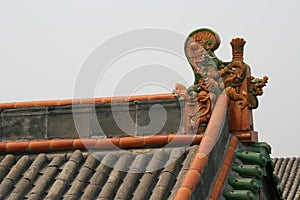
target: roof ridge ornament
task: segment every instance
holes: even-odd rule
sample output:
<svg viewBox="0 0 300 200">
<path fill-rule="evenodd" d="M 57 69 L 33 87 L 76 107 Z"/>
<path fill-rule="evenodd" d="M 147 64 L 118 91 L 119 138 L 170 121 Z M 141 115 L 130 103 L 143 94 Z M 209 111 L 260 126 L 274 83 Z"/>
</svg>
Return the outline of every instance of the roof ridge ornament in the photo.
<svg viewBox="0 0 300 200">
<path fill-rule="evenodd" d="M 192 68 L 195 79 L 193 85 L 187 88 L 178 83 L 174 91 L 175 95 L 186 100 L 185 112 L 186 132 L 193 133 L 200 133 L 204 132 L 211 115 L 216 99 L 224 90 L 230 99 L 230 130 L 235 132 L 244 131 L 249 131 L 253 130 L 252 110 L 258 107 L 258 102 L 257 97 L 263 93 L 262 89 L 268 81 L 267 75 L 260 79 L 252 77 L 250 73 L 250 68 L 247 64 L 243 62 L 244 58 L 244 46 L 247 42 L 242 38 L 235 38 L 230 42 L 232 49 L 232 61 L 228 62 L 224 62 L 217 57 L 213 52 L 220 46 L 220 38 L 217 33 L 207 28 L 194 30 L 187 38 L 184 47 L 186 56 Z"/>
<path fill-rule="evenodd" d="M 244 46 L 246 43 L 246 41 L 242 38 L 234 38 L 230 43 L 232 47 L 232 60 L 238 60 L 243 61 Z"/>
</svg>

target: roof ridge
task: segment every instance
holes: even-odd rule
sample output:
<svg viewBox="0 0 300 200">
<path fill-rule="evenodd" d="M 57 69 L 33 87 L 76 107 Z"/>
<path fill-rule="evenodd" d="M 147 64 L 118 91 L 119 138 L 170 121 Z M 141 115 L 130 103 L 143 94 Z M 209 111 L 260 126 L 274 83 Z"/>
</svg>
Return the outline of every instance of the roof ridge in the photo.
<svg viewBox="0 0 300 200">
<path fill-rule="evenodd" d="M 205 131 L 201 142 L 197 150 L 197 152 L 177 192 L 174 198 L 175 200 L 179 200 L 190 199 L 192 193 L 196 186 L 198 181 L 200 178 L 205 166 L 207 163 L 209 154 L 212 149 L 218 138 L 218 135 L 222 127 L 222 123 L 221 123 L 226 115 L 226 113 L 229 103 L 229 98 L 224 91 L 219 97 L 217 101 L 211 117 L 208 123 L 208 125 Z"/>
<path fill-rule="evenodd" d="M 13 102 L 8 102 L 0 103 L 0 109 L 22 108 L 27 107 L 36 107 L 61 106 L 65 105 L 84 104 L 100 104 L 107 103 L 124 102 L 141 101 L 152 100 L 169 99 L 173 99 L 177 97 L 172 93 L 162 93 L 160 94 L 136 95 L 132 96 L 115 96 L 109 97 L 87 98 L 74 99 L 52 100 L 45 100 L 35 101 Z"/>
<path fill-rule="evenodd" d="M 125 149 L 134 148 L 157 147 L 164 146 L 170 144 L 173 146 L 178 146 L 195 144 L 199 144 L 203 137 L 203 135 L 179 134 L 159 134 L 161 135 L 145 136 L 134 136 L 114 138 L 82 138 L 64 139 L 42 140 L 10 142 L 0 142 L 0 153 L 31 152 L 46 152 L 66 150 L 85 149 L 98 149 L 105 150 L 119 148 Z"/>
<path fill-rule="evenodd" d="M 160 147 L 171 143 L 176 146 L 192 144 L 192 145 L 199 144 L 204 136 L 203 134 L 158 134 L 160 135 L 146 136 L 132 136 L 124 137 L 102 138 L 83 138 L 61 139 L 38 140 L 18 141 L 10 141 L 0 142 L 0 153 L 4 153 L 31 152 L 33 153 L 38 152 L 49 152 L 67 150 L 72 150 L 79 149 L 84 150 L 89 148 L 105 150 L 115 148 L 117 147 L 126 149 L 133 148 L 158 147 Z M 236 138 L 241 139 L 240 136 Z"/>
</svg>

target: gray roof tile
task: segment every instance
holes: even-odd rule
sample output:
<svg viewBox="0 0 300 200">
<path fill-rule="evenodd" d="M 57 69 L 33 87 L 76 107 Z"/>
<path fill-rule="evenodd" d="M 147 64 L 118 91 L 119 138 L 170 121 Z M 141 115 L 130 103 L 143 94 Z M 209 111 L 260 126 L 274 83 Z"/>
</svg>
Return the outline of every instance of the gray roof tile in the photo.
<svg viewBox="0 0 300 200">
<path fill-rule="evenodd" d="M 283 195 L 284 199 L 291 200 L 300 199 L 300 157 L 296 158 L 295 157 L 291 158 L 276 158 L 274 159 L 275 165 L 275 169 L 274 171 L 280 179 L 280 186 L 282 187 L 283 191 Z"/>
<path fill-rule="evenodd" d="M 3 159 L 0 164 L 0 181 L 4 180 L 3 179 L 7 174 L 11 168 L 15 163 L 16 161 L 15 162 L 15 157 L 13 155 L 9 154 L 7 155 L 6 155 Z"/>
<path fill-rule="evenodd" d="M 166 199 L 177 189 L 173 187 L 178 185 L 184 173 L 182 170 L 187 170 L 197 148 L 196 146 L 190 148 L 180 147 L 176 147 L 160 149 L 124 150 L 107 152 L 100 151 L 91 153 L 77 150 L 70 153 L 43 154 L 13 155 L 6 155 L 0 156 L 0 179 L 1 177 L 0 189 L 1 199 L 74 199 L 118 199 L 122 200 L 131 199 Z"/>
</svg>

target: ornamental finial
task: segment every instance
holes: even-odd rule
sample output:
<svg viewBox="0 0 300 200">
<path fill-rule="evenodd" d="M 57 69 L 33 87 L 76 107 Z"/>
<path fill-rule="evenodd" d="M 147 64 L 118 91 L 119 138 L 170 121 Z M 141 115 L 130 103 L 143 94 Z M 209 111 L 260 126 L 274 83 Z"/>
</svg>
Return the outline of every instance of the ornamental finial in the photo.
<svg viewBox="0 0 300 200">
<path fill-rule="evenodd" d="M 232 52 L 233 56 L 232 60 L 236 60 L 243 61 L 244 46 L 246 42 L 243 38 L 234 38 L 230 43 L 232 47 Z"/>
<path fill-rule="evenodd" d="M 193 31 L 188 37 L 185 43 L 185 52 L 189 62 L 193 70 L 195 78 L 193 85 L 187 88 L 180 84 L 177 84 L 174 93 L 182 99 L 186 99 L 185 110 L 185 131 L 188 133 L 203 133 L 208 124 L 217 99 L 225 91 L 230 100 L 229 113 L 229 128 L 231 132 L 237 132 L 253 131 L 252 109 L 257 108 L 258 104 L 257 96 L 262 95 L 264 87 L 268 81 L 268 77 L 264 76 L 262 79 L 252 77 L 250 73 L 250 66 L 243 62 L 244 46 L 247 42 L 242 38 L 234 38 L 230 43 L 232 47 L 232 60 L 228 62 L 224 62 L 216 57 L 214 52 L 218 47 L 220 43 L 220 39 L 217 33 L 209 29 L 205 28 Z"/>
</svg>

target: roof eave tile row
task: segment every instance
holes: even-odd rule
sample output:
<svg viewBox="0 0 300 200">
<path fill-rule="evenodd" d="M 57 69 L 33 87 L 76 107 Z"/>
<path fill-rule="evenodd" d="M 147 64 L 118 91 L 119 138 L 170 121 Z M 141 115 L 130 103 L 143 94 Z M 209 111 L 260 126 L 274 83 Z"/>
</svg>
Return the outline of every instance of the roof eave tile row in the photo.
<svg viewBox="0 0 300 200">
<path fill-rule="evenodd" d="M 134 148 L 155 147 L 159 147 L 167 145 L 173 146 L 177 146 L 192 145 L 199 144 L 202 139 L 203 135 L 194 135 L 172 134 L 161 134 L 163 135 L 143 136 L 130 137 L 110 138 L 84 138 L 68 139 L 46 140 L 27 141 L 9 142 L 0 142 L 0 153 L 27 152 L 45 152 L 67 150 L 73 150 L 77 149 L 82 150 L 86 149 L 103 150 L 120 148 L 125 149 Z"/>
<path fill-rule="evenodd" d="M 68 105 L 85 104 L 100 104 L 111 103 L 124 102 L 141 101 L 145 101 L 167 99 L 173 99 L 177 97 L 173 94 L 171 93 L 168 93 L 164 94 L 157 94 L 145 95 L 127 96 L 113 97 L 91 98 L 74 99 L 58 100 L 50 100 L 36 101 L 20 102 L 16 102 L 0 103 L 0 109 L 4 109 L 21 108 L 29 107 L 60 106 Z"/>
<path fill-rule="evenodd" d="M 240 175 L 236 177 L 232 176 L 227 178 L 227 183 L 233 188 L 231 189 L 228 188 L 223 190 L 223 196 L 226 199 L 259 199 L 260 188 L 264 187 L 262 183 L 263 178 L 270 176 L 270 180 L 268 182 L 275 182 L 274 193 L 273 195 L 279 199 L 283 199 L 282 198 L 281 188 L 278 186 L 277 177 L 273 172 L 274 168 L 274 164 L 270 157 L 271 151 L 271 147 L 267 143 L 263 142 L 256 142 L 254 143 L 248 143 L 246 149 L 240 149 L 235 152 L 235 166 L 231 167 L 231 170 L 239 174 Z"/>
</svg>

